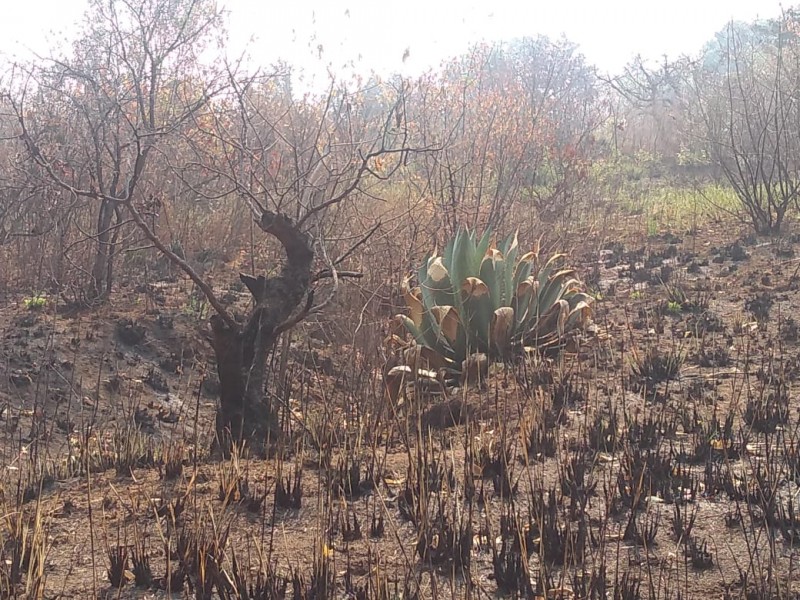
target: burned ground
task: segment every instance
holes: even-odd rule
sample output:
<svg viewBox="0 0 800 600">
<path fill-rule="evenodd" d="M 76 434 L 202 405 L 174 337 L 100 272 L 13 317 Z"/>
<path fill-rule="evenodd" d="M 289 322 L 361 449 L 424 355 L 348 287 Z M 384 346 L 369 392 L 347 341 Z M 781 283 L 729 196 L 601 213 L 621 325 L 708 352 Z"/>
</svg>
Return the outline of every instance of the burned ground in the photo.
<svg viewBox="0 0 800 600">
<path fill-rule="evenodd" d="M 613 245 L 598 237 L 567 248 L 596 297 L 592 326 L 571 340 L 564 352 L 493 366 L 485 382 L 442 395 L 438 389 L 409 389 L 395 405 L 387 401 L 380 378 L 387 357 L 377 334 L 372 347 L 331 337 L 326 321 L 300 326 L 287 346 L 286 379 L 271 381 L 285 436 L 269 458 L 210 456 L 217 391 L 204 310 L 185 302 L 189 292 L 180 281 L 123 289 L 107 307 L 68 313 L 51 301 L 39 306 L 20 297 L 3 307 L 1 380 L 4 540 L 0 590 L 41 588 L 45 597 L 86 597 L 87 589 L 114 597 L 166 597 L 166 588 L 200 597 L 279 597 L 430 597 L 514 595 L 552 598 L 795 597 L 800 589 L 793 572 L 800 535 L 800 440 L 797 396 L 800 289 L 799 240 L 789 232 L 779 239 L 731 236 L 731 223 L 711 223 L 693 235 L 619 236 Z M 243 292 L 231 283 L 226 302 L 247 302 Z M 281 349 L 270 359 L 280 373 Z"/>
</svg>

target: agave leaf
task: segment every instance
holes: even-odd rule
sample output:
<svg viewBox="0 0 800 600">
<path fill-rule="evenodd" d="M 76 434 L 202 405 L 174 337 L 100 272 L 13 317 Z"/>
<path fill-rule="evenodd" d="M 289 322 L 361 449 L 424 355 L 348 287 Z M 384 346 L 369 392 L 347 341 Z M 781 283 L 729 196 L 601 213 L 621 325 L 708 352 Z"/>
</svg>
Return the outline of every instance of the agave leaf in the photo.
<svg viewBox="0 0 800 600">
<path fill-rule="evenodd" d="M 498 243 L 498 248 L 503 255 L 507 257 L 513 250 L 518 248 L 518 242 L 517 231 L 509 235 L 499 244 Z"/>
<path fill-rule="evenodd" d="M 594 300 L 590 295 L 583 292 L 577 291 L 571 295 L 569 299 L 571 310 L 574 310 L 579 307 L 580 304 L 584 304 L 589 310 L 591 313 L 591 306 Z"/>
<path fill-rule="evenodd" d="M 464 325 L 465 337 L 465 353 L 480 352 L 488 352 L 489 346 L 489 331 L 493 314 L 493 306 L 490 292 L 488 287 L 481 279 L 474 277 L 468 277 L 462 284 L 461 288 L 462 304 L 462 321 Z"/>
<path fill-rule="evenodd" d="M 430 309 L 438 326 L 438 334 L 444 336 L 447 341 L 452 347 L 457 338 L 460 325 L 460 320 L 457 312 L 453 306 L 435 306 Z"/>
<path fill-rule="evenodd" d="M 517 262 L 514 272 L 513 283 L 513 288 L 516 290 L 520 285 L 523 282 L 529 277 L 530 277 L 533 270 L 535 259 L 534 253 L 530 252 L 521 257 Z"/>
<path fill-rule="evenodd" d="M 541 285 L 544 285 L 549 279 L 551 275 L 556 268 L 558 262 L 566 255 L 560 254 L 555 254 L 543 265 L 539 271 L 538 276 Z"/>
<path fill-rule="evenodd" d="M 461 284 L 461 297 L 463 302 L 474 297 L 479 298 L 489 294 L 489 289 L 483 281 L 476 277 L 466 277 Z"/>
<path fill-rule="evenodd" d="M 517 329 L 523 334 L 539 316 L 536 312 L 538 306 L 539 282 L 536 278 L 530 276 L 518 286 L 514 301 L 512 305 L 515 309 L 516 321 Z"/>
<path fill-rule="evenodd" d="M 539 299 L 540 311 L 547 311 L 551 305 L 561 298 L 578 283 L 576 279 L 569 277 L 575 272 L 571 270 L 563 270 L 551 276 L 539 294 Z"/>
<path fill-rule="evenodd" d="M 492 251 L 497 250 L 496 235 L 493 229 L 491 232 L 486 231 L 489 233 L 489 238 L 485 248 L 484 254 L 481 258 L 481 260 L 490 254 Z"/>
<path fill-rule="evenodd" d="M 545 314 L 541 316 L 532 332 L 539 345 L 549 343 L 562 337 L 565 329 L 567 317 L 569 313 L 569 306 L 566 300 L 563 299 L 556 302 Z"/>
<path fill-rule="evenodd" d="M 562 269 L 550 275 L 549 279 L 553 280 L 562 279 L 567 279 L 569 278 L 574 279 L 575 271 L 576 270 L 569 268 L 565 269 Z"/>
<path fill-rule="evenodd" d="M 581 284 L 575 279 L 573 270 L 560 267 L 561 254 L 552 256 L 542 265 L 539 257 L 541 240 L 537 241 L 532 250 L 521 256 L 517 231 L 508 235 L 497 244 L 492 230 L 488 227 L 478 239 L 474 230 L 459 228 L 440 256 L 435 253 L 427 256 L 417 271 L 418 288 L 411 288 L 407 279 L 403 283 L 403 292 L 411 314 L 402 321 L 406 329 L 411 332 L 417 347 L 414 354 L 415 366 L 423 360 L 453 373 L 464 372 L 467 357 L 475 353 L 487 354 L 487 360 L 510 351 L 512 343 L 534 341 L 535 345 L 558 342 L 566 330 L 584 323 L 591 317 L 591 299 L 582 290 Z"/>
<path fill-rule="evenodd" d="M 550 265 L 551 267 L 561 260 L 567 256 L 563 253 L 555 253 L 549 258 L 545 264 L 545 266 Z"/>
<path fill-rule="evenodd" d="M 516 289 L 515 296 L 516 297 L 521 299 L 532 294 L 535 289 L 538 289 L 538 281 L 534 277 L 530 276 L 519 282 Z"/>
<path fill-rule="evenodd" d="M 445 339 L 439 333 L 439 326 L 434 320 L 431 311 L 427 310 L 423 313 L 422 325 L 417 327 L 410 318 L 405 315 L 398 315 L 402 323 L 412 336 L 417 344 L 426 346 L 447 357 L 452 358 L 453 353 L 452 349 Z"/>
<path fill-rule="evenodd" d="M 563 255 L 557 254 L 550 258 L 545 265 L 543 265 L 536 276 L 539 283 L 539 290 L 536 302 L 531 308 L 532 313 L 546 312 L 550 305 L 554 299 L 550 298 L 548 302 L 546 290 L 551 282 L 551 277 L 558 261 Z"/>
<path fill-rule="evenodd" d="M 444 265 L 443 257 L 437 256 L 431 260 L 428 266 L 428 280 L 437 284 L 442 284 L 449 279 L 449 274 L 447 269 Z"/>
<path fill-rule="evenodd" d="M 417 281 L 421 282 L 425 281 L 428 277 L 428 265 L 431 261 L 434 255 L 428 254 L 423 259 L 417 272 Z"/>
<path fill-rule="evenodd" d="M 578 327 L 583 327 L 589 320 L 591 313 L 591 307 L 589 303 L 581 299 L 569 312 L 566 324 L 566 331 Z"/>
<path fill-rule="evenodd" d="M 488 251 L 494 237 L 493 229 L 487 228 L 477 245 L 473 263 L 471 266 L 472 271 L 479 272 L 481 262 Z"/>
<path fill-rule="evenodd" d="M 418 369 L 433 369 L 448 368 L 452 367 L 452 362 L 432 348 L 422 345 L 415 345 L 404 350 L 402 354 L 404 363 Z"/>
<path fill-rule="evenodd" d="M 420 327 L 415 324 L 412 319 L 405 315 L 396 315 L 396 317 L 405 327 L 414 339 L 417 344 L 427 345 L 427 342 Z"/>
<path fill-rule="evenodd" d="M 557 318 L 556 324 L 558 337 L 561 338 L 564 336 L 566 329 L 566 325 L 570 310 L 569 304 L 566 300 L 562 299 L 558 301 Z"/>
<path fill-rule="evenodd" d="M 424 307 L 421 297 L 421 292 L 419 287 L 411 288 L 409 284 L 410 277 L 404 277 L 401 286 L 402 292 L 406 303 L 410 311 L 410 318 L 417 327 L 421 327 L 423 319 Z"/>
<path fill-rule="evenodd" d="M 565 289 L 561 284 L 561 282 L 555 281 L 550 282 L 539 291 L 536 303 L 537 303 L 536 309 L 539 315 L 547 313 L 550 309 L 563 295 Z"/>
<path fill-rule="evenodd" d="M 447 269 L 444 264 L 442 257 L 438 256 L 430 260 L 427 270 L 427 278 L 419 281 L 422 295 L 422 301 L 428 311 L 434 306 L 453 305 L 456 299 L 454 297 L 451 280 Z"/>
<path fill-rule="evenodd" d="M 489 289 L 493 307 L 495 309 L 509 305 L 504 299 L 506 286 L 504 281 L 505 273 L 505 259 L 499 250 L 492 248 L 488 252 L 482 261 L 480 269 L 480 278 L 487 285 Z"/>
<path fill-rule="evenodd" d="M 516 232 L 507 238 L 501 249 L 505 259 L 504 265 L 505 267 L 502 282 L 501 296 L 502 305 L 510 305 L 514 293 L 516 289 L 514 283 L 517 264 L 517 258 L 519 251 L 519 246 Z"/>
<path fill-rule="evenodd" d="M 504 306 L 499 308 L 494 311 L 490 329 L 490 339 L 491 345 L 500 355 L 505 354 L 508 348 L 514 328 L 514 309 L 509 306 Z"/>
<path fill-rule="evenodd" d="M 476 275 L 476 270 L 474 266 L 476 250 L 476 245 L 473 233 L 465 229 L 459 229 L 452 242 L 450 259 L 448 265 L 450 269 L 451 281 L 455 284 L 464 281 L 467 277 Z"/>
</svg>

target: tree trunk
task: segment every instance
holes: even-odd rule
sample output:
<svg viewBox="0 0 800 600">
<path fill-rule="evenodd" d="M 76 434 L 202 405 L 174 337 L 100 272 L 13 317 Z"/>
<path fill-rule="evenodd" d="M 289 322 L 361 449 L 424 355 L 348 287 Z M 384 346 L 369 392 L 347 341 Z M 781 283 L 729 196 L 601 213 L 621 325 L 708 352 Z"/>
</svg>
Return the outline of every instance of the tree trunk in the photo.
<svg viewBox="0 0 800 600">
<path fill-rule="evenodd" d="M 246 323 L 240 326 L 233 326 L 218 314 L 211 318 L 212 340 L 220 383 L 220 399 L 216 419 L 217 444 L 226 453 L 234 442 L 240 447 L 244 441 L 253 449 L 261 449 L 265 441 L 276 438 L 279 433 L 275 407 L 266 397 L 267 357 L 281 333 L 280 327 L 300 305 L 308 290 L 313 253 L 310 241 L 287 217 L 266 211 L 258 223 L 262 230 L 276 237 L 282 244 L 288 256 L 280 275 L 269 278 L 240 274 L 240 278 L 253 296 L 254 308 Z"/>
<path fill-rule="evenodd" d="M 107 276 L 110 269 L 109 265 L 111 258 L 110 246 L 112 217 L 114 216 L 114 207 L 111 201 L 103 199 L 100 205 L 97 222 L 97 248 L 91 274 L 92 278 L 89 292 L 90 300 L 105 300 L 110 292 L 110 288 L 107 284 Z"/>
</svg>

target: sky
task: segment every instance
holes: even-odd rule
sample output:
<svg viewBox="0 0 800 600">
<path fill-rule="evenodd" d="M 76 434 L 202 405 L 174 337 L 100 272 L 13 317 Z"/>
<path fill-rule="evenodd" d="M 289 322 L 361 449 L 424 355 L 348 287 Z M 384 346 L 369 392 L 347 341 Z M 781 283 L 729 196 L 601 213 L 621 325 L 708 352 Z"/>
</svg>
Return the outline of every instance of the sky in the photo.
<svg viewBox="0 0 800 600">
<path fill-rule="evenodd" d="M 578 44 L 582 53 L 603 72 L 616 73 L 637 53 L 648 59 L 694 53 L 731 19 L 744 20 L 779 15 L 781 0 L 553 0 L 491 0 L 480 2 L 463 0 L 217 0 L 229 10 L 229 50 L 237 54 L 247 46 L 253 62 L 268 66 L 280 58 L 306 71 L 308 79 L 325 77 L 326 70 L 368 73 L 373 70 L 384 75 L 395 72 L 412 75 L 439 64 L 444 59 L 457 55 L 475 42 L 503 40 L 542 34 L 555 38 L 563 35 Z M 44 55 L 52 42 L 75 33 L 74 23 L 80 19 L 87 6 L 86 0 L 1 0 L 3 18 L 0 22 L 0 52 L 23 58 L 33 51 Z"/>
</svg>

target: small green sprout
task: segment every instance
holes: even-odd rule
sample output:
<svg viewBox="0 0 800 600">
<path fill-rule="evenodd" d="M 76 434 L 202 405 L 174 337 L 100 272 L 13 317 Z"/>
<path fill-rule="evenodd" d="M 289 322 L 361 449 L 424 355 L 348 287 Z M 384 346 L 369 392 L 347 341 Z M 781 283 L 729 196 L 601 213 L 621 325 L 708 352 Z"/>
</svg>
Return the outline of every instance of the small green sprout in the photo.
<svg viewBox="0 0 800 600">
<path fill-rule="evenodd" d="M 676 301 L 669 301 L 667 307 L 668 312 L 673 313 L 671 314 L 676 314 L 681 312 L 683 308 L 682 304 Z"/>
<path fill-rule="evenodd" d="M 27 310 L 34 311 L 42 309 L 46 305 L 47 301 L 46 297 L 40 293 L 35 294 L 35 295 L 28 297 L 23 300 L 23 305 Z"/>
</svg>

